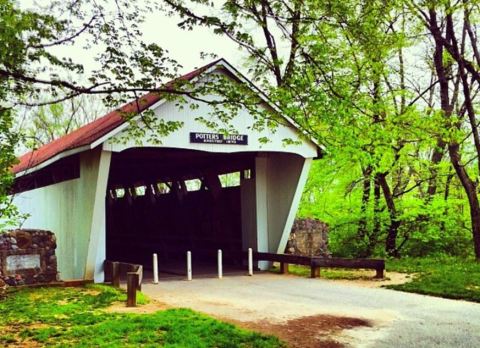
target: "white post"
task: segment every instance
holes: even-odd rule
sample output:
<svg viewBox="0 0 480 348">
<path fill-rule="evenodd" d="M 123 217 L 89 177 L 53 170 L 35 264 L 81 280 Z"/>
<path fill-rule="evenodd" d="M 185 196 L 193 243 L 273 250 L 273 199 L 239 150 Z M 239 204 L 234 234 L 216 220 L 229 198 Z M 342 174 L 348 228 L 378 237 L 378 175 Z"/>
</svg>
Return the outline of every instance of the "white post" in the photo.
<svg viewBox="0 0 480 348">
<path fill-rule="evenodd" d="M 156 253 L 154 253 L 153 256 L 153 278 L 154 278 L 153 282 L 154 284 L 158 284 L 159 280 L 158 273 L 158 258 Z"/>
<path fill-rule="evenodd" d="M 251 276 L 253 275 L 253 253 L 252 248 L 248 248 L 248 275 Z"/>
<path fill-rule="evenodd" d="M 192 265 L 191 252 L 189 251 L 187 251 L 187 280 L 190 281 L 192 280 Z"/>
<path fill-rule="evenodd" d="M 220 248 L 218 251 L 217 263 L 218 261 L 218 278 L 221 279 L 222 279 L 223 275 L 222 255 L 222 251 Z"/>
</svg>

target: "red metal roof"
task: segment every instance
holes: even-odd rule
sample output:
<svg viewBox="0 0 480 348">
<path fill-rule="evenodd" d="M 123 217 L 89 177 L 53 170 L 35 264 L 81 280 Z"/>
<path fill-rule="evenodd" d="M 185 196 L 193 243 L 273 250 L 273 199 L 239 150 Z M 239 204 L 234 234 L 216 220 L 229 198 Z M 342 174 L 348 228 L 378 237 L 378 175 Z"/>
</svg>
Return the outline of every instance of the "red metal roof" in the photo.
<svg viewBox="0 0 480 348">
<path fill-rule="evenodd" d="M 133 101 L 78 129 L 49 143 L 44 145 L 37 149 L 21 156 L 18 163 L 12 167 L 12 172 L 16 174 L 37 166 L 54 157 L 66 151 L 89 145 L 127 121 L 122 115 L 134 113 L 138 114 L 151 106 L 161 99 L 161 94 L 152 92 L 142 96 L 138 101 Z M 166 84 L 166 87 L 172 86 L 174 82 L 180 80 L 189 81 L 199 75 L 207 69 L 219 62 L 219 59 Z"/>
</svg>

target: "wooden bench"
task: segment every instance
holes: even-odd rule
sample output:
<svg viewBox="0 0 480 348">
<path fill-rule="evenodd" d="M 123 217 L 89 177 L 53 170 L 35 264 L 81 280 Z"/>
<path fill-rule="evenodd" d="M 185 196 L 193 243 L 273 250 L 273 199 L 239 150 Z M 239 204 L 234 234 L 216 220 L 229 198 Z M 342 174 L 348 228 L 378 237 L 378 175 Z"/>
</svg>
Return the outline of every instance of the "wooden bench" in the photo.
<svg viewBox="0 0 480 348">
<path fill-rule="evenodd" d="M 336 258 L 311 257 L 286 254 L 279 254 L 259 252 L 254 252 L 254 260 L 259 261 L 263 261 L 280 262 L 280 272 L 284 274 L 288 273 L 288 265 L 292 264 L 309 266 L 311 270 L 311 278 L 315 278 L 320 276 L 320 267 L 331 268 L 375 269 L 376 273 L 375 278 L 384 278 L 385 265 L 385 261 L 381 259 L 358 259 Z"/>
<path fill-rule="evenodd" d="M 119 262 L 108 260 L 104 260 L 105 281 L 106 283 L 110 282 L 114 287 L 120 287 L 120 279 L 124 274 L 126 278 L 126 274 L 133 272 L 138 274 L 138 285 L 137 289 L 141 291 L 142 282 L 143 278 L 143 267 L 142 265 L 123 262 Z"/>
<path fill-rule="evenodd" d="M 331 268 L 342 268 L 365 269 L 374 269 L 376 272 L 375 278 L 384 278 L 385 265 L 385 261 L 382 259 L 357 259 L 335 258 L 327 258 L 313 257 L 311 267 L 311 277 L 314 278 L 320 276 L 320 267 Z"/>
</svg>

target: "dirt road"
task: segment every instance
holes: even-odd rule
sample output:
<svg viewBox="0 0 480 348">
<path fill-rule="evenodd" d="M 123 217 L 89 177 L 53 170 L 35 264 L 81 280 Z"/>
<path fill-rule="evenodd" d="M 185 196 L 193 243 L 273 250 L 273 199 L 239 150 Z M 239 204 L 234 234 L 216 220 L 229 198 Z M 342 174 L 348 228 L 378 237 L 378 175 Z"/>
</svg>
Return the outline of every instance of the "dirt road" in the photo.
<svg viewBox="0 0 480 348">
<path fill-rule="evenodd" d="M 207 279 L 195 279 L 190 282 L 182 280 L 160 282 L 158 285 L 145 284 L 143 290 L 146 294 L 159 301 L 173 307 L 186 307 L 237 323 L 246 327 L 275 334 L 293 331 L 290 342 L 302 344 L 298 340 L 307 336 L 311 338 L 301 345 L 291 344 L 300 347 L 314 346 L 392 347 L 480 347 L 480 304 L 450 300 L 383 289 L 363 287 L 318 279 L 311 279 L 266 273 L 252 276 L 228 276 L 221 280 L 213 278 Z M 298 334 L 300 327 L 308 328 Z"/>
</svg>

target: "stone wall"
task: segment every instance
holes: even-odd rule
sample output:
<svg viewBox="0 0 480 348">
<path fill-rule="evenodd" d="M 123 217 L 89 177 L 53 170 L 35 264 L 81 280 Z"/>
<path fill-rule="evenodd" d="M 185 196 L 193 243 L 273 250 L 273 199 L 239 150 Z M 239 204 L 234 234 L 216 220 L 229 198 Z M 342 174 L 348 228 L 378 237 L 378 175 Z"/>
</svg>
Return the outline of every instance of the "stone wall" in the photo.
<svg viewBox="0 0 480 348">
<path fill-rule="evenodd" d="M 327 224 L 316 219 L 296 219 L 293 225 L 292 229 L 286 249 L 285 253 L 289 254 L 309 256 L 313 256 L 330 257 L 330 254 L 328 250 L 328 226 Z"/>
<path fill-rule="evenodd" d="M 0 233 L 0 288 L 6 285 L 11 286 L 41 284 L 55 282 L 58 280 L 57 261 L 55 254 L 56 244 L 56 240 L 55 236 L 52 232 L 40 230 L 28 230 L 16 230 Z"/>
</svg>

